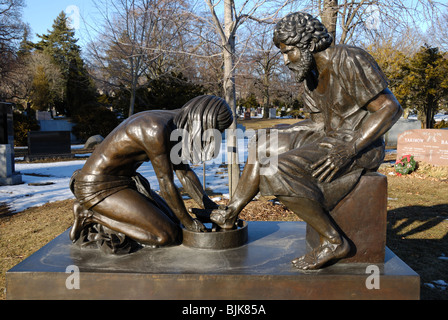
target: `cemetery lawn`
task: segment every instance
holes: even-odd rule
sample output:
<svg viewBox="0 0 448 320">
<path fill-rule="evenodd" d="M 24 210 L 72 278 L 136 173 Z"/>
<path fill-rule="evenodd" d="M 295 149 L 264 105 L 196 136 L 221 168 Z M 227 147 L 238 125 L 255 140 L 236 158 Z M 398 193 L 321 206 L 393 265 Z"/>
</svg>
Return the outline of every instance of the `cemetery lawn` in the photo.
<svg viewBox="0 0 448 320">
<path fill-rule="evenodd" d="M 448 168 L 434 167 L 421 164 L 419 169 L 410 175 L 399 177 L 393 174 L 393 167 L 388 163 L 384 163 L 379 171 L 388 177 L 388 211 L 387 246 L 421 276 L 421 300 L 448 300 Z M 0 300 L 5 299 L 5 272 L 26 258 L 69 228 L 73 221 L 72 208 L 73 200 L 65 200 L 27 209 L 17 213 L 10 213 L 6 205 L 0 205 Z M 250 221 L 296 221 L 300 219 L 273 198 L 261 197 L 249 203 L 241 214 L 241 218 Z M 252 120 L 241 122 L 249 129 L 266 128 L 281 123 L 293 123 L 298 121 L 291 119 L 277 119 L 275 120 Z M 194 206 L 193 200 L 185 200 L 187 208 Z"/>
<path fill-rule="evenodd" d="M 421 168 L 409 175 L 400 177 L 387 175 L 394 170 L 389 165 L 381 167 L 379 171 L 388 176 L 388 203 L 387 246 L 415 271 L 421 276 L 421 299 L 441 299 L 448 300 L 448 167 L 434 167 L 421 164 Z"/>
<path fill-rule="evenodd" d="M 255 119 L 245 120 L 238 120 L 238 124 L 242 124 L 247 129 L 254 129 L 254 130 L 266 128 L 271 128 L 277 125 L 292 124 L 302 121 L 299 119 L 263 119 L 253 118 Z"/>
</svg>

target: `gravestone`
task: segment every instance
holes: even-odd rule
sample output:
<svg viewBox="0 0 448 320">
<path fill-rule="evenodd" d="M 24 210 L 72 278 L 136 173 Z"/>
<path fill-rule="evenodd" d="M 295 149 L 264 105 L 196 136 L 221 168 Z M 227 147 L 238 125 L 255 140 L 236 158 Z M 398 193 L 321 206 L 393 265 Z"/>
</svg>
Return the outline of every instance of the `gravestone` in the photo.
<svg viewBox="0 0 448 320">
<path fill-rule="evenodd" d="M 50 156 L 55 157 L 67 157 L 71 156 L 71 148 L 70 131 L 30 131 L 28 134 L 28 154 L 25 158 L 29 160 Z"/>
<path fill-rule="evenodd" d="M 48 111 L 37 111 L 36 114 L 36 119 L 37 121 L 46 120 L 52 120 L 51 113 Z"/>
<path fill-rule="evenodd" d="M 101 143 L 104 139 L 101 135 L 96 135 L 89 137 L 84 145 L 85 150 L 86 149 L 90 149 L 94 148 Z"/>
<path fill-rule="evenodd" d="M 276 109 L 274 108 L 270 108 L 269 111 L 269 119 L 276 119 Z"/>
<path fill-rule="evenodd" d="M 413 130 L 409 130 L 399 135 L 397 143 L 397 160 L 399 160 L 405 155 L 413 155 L 416 161 L 422 161 L 439 166 L 448 166 L 448 131 L 440 129 L 417 129 Z"/>
<path fill-rule="evenodd" d="M 0 102 L 0 124 L 1 128 L 0 133 L 0 144 L 8 144 L 13 145 L 14 143 L 13 120 L 13 115 L 12 108 L 11 104 L 7 103 Z"/>
<path fill-rule="evenodd" d="M 0 185 L 13 185 L 22 183 L 22 179 L 20 173 L 15 172 L 14 157 L 14 142 L 13 119 L 12 105 L 8 103 L 0 103 Z"/>
<path fill-rule="evenodd" d="M 400 118 L 385 135 L 385 139 L 386 147 L 391 148 L 396 148 L 397 144 L 398 136 L 404 132 L 409 130 L 420 129 L 421 129 L 421 121 L 416 119 L 410 119 Z"/>
<path fill-rule="evenodd" d="M 14 159 L 14 149 L 11 145 L 7 144 L 0 144 L 0 186 L 7 185 L 14 185 L 22 183 L 22 178 L 20 172 L 15 172 Z"/>
<path fill-rule="evenodd" d="M 57 119 L 39 120 L 38 122 L 40 127 L 40 131 L 69 131 L 71 132 L 70 137 L 71 135 L 71 143 L 78 143 L 80 142 L 78 138 L 73 134 L 73 128 L 75 124 L 70 121 L 72 120 L 65 118 L 55 118 Z"/>
</svg>

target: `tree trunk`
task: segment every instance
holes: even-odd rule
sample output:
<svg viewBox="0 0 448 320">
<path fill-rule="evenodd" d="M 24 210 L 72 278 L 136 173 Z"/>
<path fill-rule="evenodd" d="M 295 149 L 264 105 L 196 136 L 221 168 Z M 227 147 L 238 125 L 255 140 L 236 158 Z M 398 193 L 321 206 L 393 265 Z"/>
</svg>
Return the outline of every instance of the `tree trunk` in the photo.
<svg viewBox="0 0 448 320">
<path fill-rule="evenodd" d="M 227 43 L 224 43 L 223 59 L 224 61 L 224 89 L 225 99 L 231 108 L 233 115 L 233 121 L 227 132 L 227 154 L 228 166 L 229 188 L 229 195 L 231 199 L 239 180 L 240 172 L 238 158 L 236 132 L 237 125 L 236 104 L 235 84 L 234 67 L 235 39 L 232 32 L 234 25 L 232 10 L 232 0 L 224 0 L 224 20 Z"/>
<path fill-rule="evenodd" d="M 134 113 L 134 109 L 136 96 L 137 82 L 138 81 L 137 70 L 135 70 L 135 62 L 133 58 L 132 57 L 130 61 L 132 73 L 131 86 L 131 93 L 130 100 L 129 113 L 128 117 L 132 116 Z"/>
<path fill-rule="evenodd" d="M 417 117 L 421 122 L 421 128 L 424 129 L 429 129 L 433 128 L 433 109 L 429 106 L 427 106 L 427 107 L 421 110 L 417 111 Z"/>
<path fill-rule="evenodd" d="M 263 108 L 263 119 L 268 119 L 269 117 L 269 105 L 265 105 Z"/>
<path fill-rule="evenodd" d="M 263 118 L 266 119 L 269 117 L 270 98 L 269 91 L 269 74 L 268 70 L 265 70 L 265 73 L 263 81 L 264 93 L 264 107 Z"/>
<path fill-rule="evenodd" d="M 425 127 L 426 129 L 430 129 L 432 127 L 431 124 L 431 111 L 429 107 L 427 111 L 426 110 L 425 119 Z"/>
<path fill-rule="evenodd" d="M 136 96 L 136 91 L 134 87 L 132 88 L 131 89 L 130 104 L 128 117 L 132 116 L 134 113 L 135 100 Z"/>
<path fill-rule="evenodd" d="M 426 113 L 426 128 L 428 129 L 432 129 L 434 126 L 434 113 L 435 109 L 434 106 L 434 102 L 431 98 L 431 100 L 428 104 L 427 110 Z"/>
<path fill-rule="evenodd" d="M 332 44 L 333 45 L 335 44 L 336 40 L 336 31 L 338 12 L 338 1 L 336 0 L 324 0 L 324 7 L 323 7 L 321 20 L 327 29 L 327 31 L 331 34 L 332 34 L 334 40 Z"/>
</svg>

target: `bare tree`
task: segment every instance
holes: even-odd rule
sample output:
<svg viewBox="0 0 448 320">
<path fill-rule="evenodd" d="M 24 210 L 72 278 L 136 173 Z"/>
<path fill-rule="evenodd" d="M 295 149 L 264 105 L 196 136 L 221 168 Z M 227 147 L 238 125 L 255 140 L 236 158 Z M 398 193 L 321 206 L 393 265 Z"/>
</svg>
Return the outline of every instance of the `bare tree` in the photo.
<svg viewBox="0 0 448 320">
<path fill-rule="evenodd" d="M 432 21 L 426 33 L 428 38 L 426 42 L 433 45 L 440 47 L 441 50 L 448 52 L 448 7 L 441 15 Z"/>
<path fill-rule="evenodd" d="M 24 31 L 25 25 L 22 21 L 22 10 L 25 4 L 23 0 L 0 0 L 0 82 L 7 82 L 8 74 L 16 65 L 17 56 L 16 55 L 18 45 Z M 6 98 L 7 94 L 4 90 L 0 89 L 0 98 Z"/>
<path fill-rule="evenodd" d="M 157 0 L 94 0 L 96 6 L 101 14 L 103 22 L 100 29 L 96 29 L 98 37 L 92 41 L 89 47 L 90 59 L 93 67 L 96 66 L 96 74 L 110 86 L 119 86 L 127 88 L 130 92 L 129 115 L 133 115 L 137 89 L 147 81 L 166 71 L 166 62 L 170 57 L 170 53 L 177 51 L 171 48 L 180 46 L 178 37 L 183 25 L 186 21 L 178 19 L 182 12 L 182 1 Z"/>
<path fill-rule="evenodd" d="M 411 27 L 416 27 L 434 19 L 439 16 L 442 8 L 447 7 L 443 1 L 434 1 L 418 0 L 414 1 L 400 0 L 301 0 L 295 2 L 299 10 L 308 12 L 320 17 L 322 22 L 333 36 L 336 43 L 344 44 L 353 43 L 360 37 L 377 32 L 380 25 L 384 25 L 397 31 L 402 28 L 404 32 Z"/>
<path fill-rule="evenodd" d="M 261 83 L 264 112 L 264 118 L 268 118 L 269 109 L 271 102 L 271 82 L 275 72 L 279 70 L 280 62 L 280 51 L 275 46 L 272 40 L 272 25 L 263 25 L 258 27 L 261 28 L 261 33 L 256 36 L 254 36 L 251 42 L 252 53 L 249 60 L 254 64 L 255 71 Z"/>
<path fill-rule="evenodd" d="M 3 92 L 7 99 L 25 106 L 27 102 L 33 102 L 32 93 L 36 90 L 33 86 L 37 80 L 36 77 L 45 77 L 48 86 L 48 90 L 45 94 L 45 99 L 48 107 L 53 107 L 56 101 L 62 99 L 66 89 L 62 75 L 61 68 L 54 63 L 49 55 L 39 51 L 34 51 L 22 56 L 19 56 L 14 66 L 7 74 L 7 78 L 0 80 Z"/>
<path fill-rule="evenodd" d="M 223 85 L 223 61 L 222 52 L 218 46 L 214 44 L 217 43 L 211 39 L 208 41 L 204 41 L 200 46 L 196 52 L 196 53 L 201 56 L 194 59 L 194 68 L 190 76 L 195 82 L 203 86 L 208 93 L 223 97 L 224 96 Z"/>
<path fill-rule="evenodd" d="M 229 104 L 234 115 L 234 121 L 230 127 L 231 130 L 236 130 L 236 100 L 235 77 L 236 45 L 236 35 L 239 28 L 246 20 L 265 21 L 272 21 L 280 11 L 283 8 L 290 2 L 286 0 L 282 2 L 261 0 L 252 1 L 248 0 L 243 1 L 238 9 L 234 0 L 204 0 L 207 5 L 210 12 L 210 22 L 221 39 L 220 44 L 222 49 L 223 61 L 223 81 L 224 97 Z M 240 173 L 238 159 L 236 135 L 229 133 L 227 142 L 228 154 L 229 188 L 229 193 L 231 197 L 238 182 Z M 218 12 L 222 12 L 224 19 L 220 19 Z"/>
</svg>

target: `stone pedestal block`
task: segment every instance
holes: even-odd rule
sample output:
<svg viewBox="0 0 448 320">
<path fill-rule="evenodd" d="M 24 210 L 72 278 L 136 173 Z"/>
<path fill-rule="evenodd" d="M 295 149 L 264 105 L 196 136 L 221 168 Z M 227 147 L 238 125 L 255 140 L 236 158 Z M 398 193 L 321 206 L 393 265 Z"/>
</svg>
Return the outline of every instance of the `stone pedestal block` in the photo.
<svg viewBox="0 0 448 320">
<path fill-rule="evenodd" d="M 349 239 L 352 249 L 350 256 L 342 261 L 348 263 L 381 263 L 384 261 L 386 242 L 387 206 L 387 177 L 378 173 L 368 173 L 360 178 L 360 180 L 353 190 L 334 208 L 330 214 L 342 232 Z M 315 230 L 308 225 L 306 235 L 308 249 L 310 250 L 319 244 L 319 236 Z"/>
<path fill-rule="evenodd" d="M 6 299 L 22 299 L 130 299 L 185 300 L 290 300 L 372 299 L 391 300 L 420 299 L 420 277 L 391 251 L 386 249 L 385 260 L 375 265 L 376 275 L 370 271 L 371 264 L 355 263 L 337 263 L 321 270 L 310 272 L 301 272 L 293 267 L 291 260 L 306 253 L 305 236 L 306 223 L 299 221 L 290 222 L 248 221 L 248 243 L 240 247 L 223 250 L 197 249 L 182 245 L 159 248 L 146 247 L 132 254 L 115 256 L 103 254 L 100 250 L 79 248 L 71 243 L 68 230 L 6 273 Z M 370 286 L 372 276 L 376 277 L 377 287 Z"/>
</svg>

